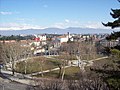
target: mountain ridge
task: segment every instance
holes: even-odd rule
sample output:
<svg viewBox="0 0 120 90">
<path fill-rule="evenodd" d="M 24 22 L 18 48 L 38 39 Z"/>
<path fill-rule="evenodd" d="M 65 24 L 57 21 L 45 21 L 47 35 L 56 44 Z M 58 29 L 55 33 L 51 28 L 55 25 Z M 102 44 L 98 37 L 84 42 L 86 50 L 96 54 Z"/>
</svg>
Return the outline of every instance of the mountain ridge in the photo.
<svg viewBox="0 0 120 90">
<path fill-rule="evenodd" d="M 95 34 L 108 33 L 108 34 L 114 31 L 111 29 L 99 29 L 85 28 L 74 27 L 70 27 L 65 29 L 56 28 L 52 28 L 38 29 L 32 29 L 18 30 L 0 30 L 0 35 L 18 35 L 23 34 L 27 35 L 36 34 L 43 34 L 44 33 L 53 34 L 57 33 L 55 34 L 64 34 L 68 32 L 78 34 Z M 117 31 L 116 29 L 115 31 Z"/>
</svg>

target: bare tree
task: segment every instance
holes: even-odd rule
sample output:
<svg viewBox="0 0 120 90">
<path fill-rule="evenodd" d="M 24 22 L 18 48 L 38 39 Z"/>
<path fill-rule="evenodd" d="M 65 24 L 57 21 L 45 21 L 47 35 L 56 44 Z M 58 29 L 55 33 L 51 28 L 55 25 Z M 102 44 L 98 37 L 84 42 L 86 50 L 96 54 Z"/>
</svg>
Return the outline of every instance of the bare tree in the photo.
<svg viewBox="0 0 120 90">
<path fill-rule="evenodd" d="M 41 73 L 42 78 L 44 76 L 43 73 L 43 68 L 46 58 L 42 56 L 35 58 L 34 59 L 38 61 L 39 61 Z"/>
<path fill-rule="evenodd" d="M 6 53 L 5 53 L 7 57 L 7 59 L 11 60 L 9 61 L 12 65 L 12 66 L 11 69 L 12 67 L 12 72 L 14 76 L 15 68 L 15 61 L 17 61 L 20 57 L 20 52 L 21 54 L 19 44 L 15 43 L 16 44 L 7 44 L 5 45 L 6 51 Z"/>
<path fill-rule="evenodd" d="M 13 76 L 15 73 L 15 62 L 25 57 L 26 53 L 25 55 L 26 52 L 28 56 L 29 53 L 24 51 L 26 51 L 26 48 L 21 46 L 21 44 L 17 42 L 13 43 L 7 43 L 9 44 L 4 43 L 2 53 L 3 54 L 2 58 L 5 63 L 6 64 L 10 64 L 11 66 Z M 28 49 L 28 48 L 27 47 L 27 49 Z"/>
<path fill-rule="evenodd" d="M 68 65 L 69 58 L 68 60 L 69 55 L 65 52 L 63 54 L 62 52 L 62 56 L 61 59 L 63 63 L 63 68 L 62 72 L 63 70 L 62 74 L 62 78 L 61 78 L 63 81 L 65 73 L 65 69 L 66 63 Z"/>
<path fill-rule="evenodd" d="M 57 65 L 59 69 L 58 78 L 60 78 L 62 73 L 62 61 L 57 58 L 55 59 L 57 60 L 53 60 L 52 62 L 56 67 Z"/>
<path fill-rule="evenodd" d="M 55 58 L 57 59 L 51 62 L 59 67 L 58 79 L 59 78 L 61 78 L 63 80 L 64 79 L 65 71 L 66 66 L 68 66 L 69 56 L 69 54 L 65 52 L 60 52 L 60 55 Z"/>
<path fill-rule="evenodd" d="M 49 79 L 34 79 L 35 84 L 32 89 L 33 90 L 66 90 L 64 89 L 64 85 L 63 81 L 59 80 L 54 79 L 56 80 L 51 79 L 53 80 Z M 28 87 L 27 90 L 31 90 L 31 87 Z"/>
</svg>

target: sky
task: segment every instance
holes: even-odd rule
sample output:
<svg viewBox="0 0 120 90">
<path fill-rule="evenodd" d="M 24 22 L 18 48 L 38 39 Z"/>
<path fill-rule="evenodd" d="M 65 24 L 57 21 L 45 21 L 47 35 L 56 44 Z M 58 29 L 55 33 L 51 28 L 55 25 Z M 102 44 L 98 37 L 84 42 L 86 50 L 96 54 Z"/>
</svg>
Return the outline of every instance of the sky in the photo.
<svg viewBox="0 0 120 90">
<path fill-rule="evenodd" d="M 100 29 L 98 28 L 108 29 L 101 24 L 101 22 L 105 22 L 106 23 L 109 21 L 113 21 L 112 17 L 110 16 L 111 8 L 115 9 L 120 7 L 120 2 L 119 4 L 117 0 L 0 0 L 0 30 L 14 30 L 31 29 L 35 29 L 54 28 L 52 27 L 59 28 L 77 27 L 84 28 L 89 28 Z"/>
</svg>

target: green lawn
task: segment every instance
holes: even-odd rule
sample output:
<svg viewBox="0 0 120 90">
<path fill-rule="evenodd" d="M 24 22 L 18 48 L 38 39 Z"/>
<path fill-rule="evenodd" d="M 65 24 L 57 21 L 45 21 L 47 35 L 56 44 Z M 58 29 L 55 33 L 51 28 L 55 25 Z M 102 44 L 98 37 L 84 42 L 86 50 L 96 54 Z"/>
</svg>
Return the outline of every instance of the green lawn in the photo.
<svg viewBox="0 0 120 90">
<path fill-rule="evenodd" d="M 79 74 L 80 70 L 79 67 L 69 67 L 65 69 L 65 75 L 64 79 L 71 80 L 75 80 L 79 79 Z M 57 71 L 47 72 L 49 73 L 44 73 L 43 79 L 44 78 L 58 78 L 59 70 L 55 70 Z M 41 75 L 36 75 L 33 77 L 41 77 Z"/>
<path fill-rule="evenodd" d="M 60 56 L 52 56 L 52 58 L 60 59 L 63 58 L 66 60 L 77 60 L 76 56 L 74 55 L 69 55 L 67 56 L 62 57 Z"/>
<path fill-rule="evenodd" d="M 24 62 L 26 61 L 22 61 L 16 64 L 16 72 L 24 73 L 25 71 L 25 64 L 26 66 L 27 75 L 28 73 L 39 72 L 41 71 L 41 65 L 43 69 L 44 70 L 52 69 L 58 67 L 57 65 L 52 62 L 57 60 L 53 59 L 49 58 L 51 59 L 45 58 L 46 59 L 42 62 L 38 60 L 36 60 L 34 59 L 36 58 L 32 59 L 27 60 L 27 63 Z M 39 57 L 35 57 L 37 58 Z"/>
<path fill-rule="evenodd" d="M 26 66 L 26 73 L 29 74 L 35 72 L 40 72 L 41 71 L 41 67 L 42 65 L 42 69 L 45 70 L 52 69 L 58 67 L 58 65 L 63 64 L 63 61 L 61 61 L 61 57 L 57 56 L 54 56 L 50 58 L 44 57 L 42 61 L 40 61 L 42 60 L 37 58 L 41 58 L 39 56 L 37 57 L 33 57 L 32 59 L 28 59 L 26 64 L 25 61 L 20 62 L 16 64 L 16 70 L 15 68 L 16 72 L 23 73 L 25 73 L 25 64 Z M 77 58 L 75 56 L 71 56 L 71 57 L 65 59 L 66 61 L 66 59 L 70 60 L 74 60 Z M 86 58 L 87 57 L 83 58 L 86 59 Z M 63 56 L 62 58 L 64 58 Z M 66 64 L 67 66 L 67 63 Z"/>
</svg>

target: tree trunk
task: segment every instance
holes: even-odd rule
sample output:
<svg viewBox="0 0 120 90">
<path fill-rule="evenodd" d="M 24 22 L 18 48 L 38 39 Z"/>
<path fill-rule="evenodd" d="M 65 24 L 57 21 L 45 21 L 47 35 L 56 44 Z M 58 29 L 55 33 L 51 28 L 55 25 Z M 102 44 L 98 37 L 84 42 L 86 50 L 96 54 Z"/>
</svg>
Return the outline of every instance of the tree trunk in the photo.
<svg viewBox="0 0 120 90">
<path fill-rule="evenodd" d="M 41 77 L 43 77 L 43 67 L 41 65 Z"/>
<path fill-rule="evenodd" d="M 12 60 L 12 73 L 13 77 L 15 73 L 14 65 L 15 66 L 14 60 Z"/>
<path fill-rule="evenodd" d="M 65 71 L 65 63 L 64 61 L 63 71 L 62 76 L 62 81 L 64 79 Z"/>
<path fill-rule="evenodd" d="M 12 72 L 13 77 L 15 75 L 15 71 L 13 67 Z"/>
<path fill-rule="evenodd" d="M 59 69 L 58 79 L 59 77 L 60 79 L 61 73 L 62 68 L 59 66 L 60 71 Z"/>
</svg>

